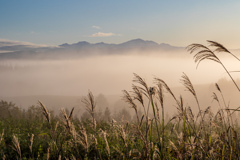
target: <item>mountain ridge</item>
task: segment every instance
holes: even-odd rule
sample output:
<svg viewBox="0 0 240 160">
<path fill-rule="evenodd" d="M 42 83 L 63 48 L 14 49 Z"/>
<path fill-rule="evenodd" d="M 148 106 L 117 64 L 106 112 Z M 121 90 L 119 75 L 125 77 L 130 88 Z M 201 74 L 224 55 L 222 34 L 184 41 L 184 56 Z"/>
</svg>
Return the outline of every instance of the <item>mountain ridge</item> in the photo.
<svg viewBox="0 0 240 160">
<path fill-rule="evenodd" d="M 160 43 L 160 44 L 156 42 L 148 40 L 144 40 L 139 38 L 135 39 L 133 39 L 128 41 L 117 44 L 113 43 L 108 43 L 102 42 L 94 43 L 90 43 L 86 41 L 80 41 L 76 43 L 71 44 L 67 43 L 64 43 L 59 45 L 57 45 L 61 47 L 70 46 L 83 45 L 81 44 L 88 45 L 118 45 L 122 46 L 127 45 L 146 45 L 146 44 L 154 46 L 154 45 L 157 46 L 161 46 L 165 45 L 171 47 L 178 48 L 182 48 L 184 47 L 173 46 L 169 44 L 165 43 Z"/>
<path fill-rule="evenodd" d="M 143 40 L 139 38 L 137 39 L 133 39 L 122 43 L 116 44 L 111 44 L 102 42 L 96 43 L 90 43 L 86 41 L 80 41 L 76 43 L 68 44 L 70 43 L 64 43 L 54 47 L 53 46 L 47 47 L 49 46 L 38 46 L 26 44 L 27 45 L 15 43 L 11 45 L 5 46 L 0 42 L 0 60 L 9 59 L 58 59 L 79 58 L 91 55 L 95 55 L 118 54 L 126 54 L 134 51 L 143 54 L 145 54 L 141 52 L 146 52 L 146 53 L 155 51 L 156 52 L 165 52 L 183 50 L 183 47 L 179 47 L 173 46 L 169 44 L 163 43 L 159 44 L 153 41 Z"/>
</svg>

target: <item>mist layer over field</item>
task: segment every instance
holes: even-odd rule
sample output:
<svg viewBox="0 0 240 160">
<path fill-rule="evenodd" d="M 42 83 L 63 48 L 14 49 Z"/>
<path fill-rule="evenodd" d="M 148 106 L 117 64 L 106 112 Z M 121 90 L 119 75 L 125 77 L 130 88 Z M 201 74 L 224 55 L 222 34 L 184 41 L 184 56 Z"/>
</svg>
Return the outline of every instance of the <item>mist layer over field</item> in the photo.
<svg viewBox="0 0 240 160">
<path fill-rule="evenodd" d="M 45 99 L 46 104 L 52 106 L 58 106 L 62 107 L 66 100 L 70 106 L 77 106 L 82 104 L 78 97 L 85 96 L 90 89 L 96 97 L 100 94 L 107 96 L 107 99 L 114 108 L 116 100 L 122 98 L 122 90 L 131 90 L 132 85 L 132 81 L 134 77 L 133 72 L 145 79 L 149 86 L 154 86 L 154 77 L 163 79 L 174 91 L 178 98 L 181 94 L 187 101 L 188 105 L 192 104 L 195 105 L 195 101 L 189 93 L 185 91 L 180 82 L 183 72 L 187 74 L 195 88 L 201 103 L 206 107 L 212 100 L 212 92 L 215 91 L 214 83 L 219 82 L 227 98 L 227 101 L 231 101 L 231 104 L 237 104 L 236 99 L 236 89 L 221 66 L 213 61 L 205 61 L 200 64 L 197 69 L 192 55 L 185 50 L 179 52 L 155 53 L 147 53 L 131 52 L 123 54 L 109 54 L 85 56 L 81 58 L 75 58 L 52 60 L 4 60 L 0 61 L 0 68 L 1 72 L 0 79 L 0 99 L 12 101 L 21 106 L 28 106 L 32 104 L 36 104 L 38 99 Z M 229 56 L 225 56 L 219 55 L 223 62 L 230 71 L 235 71 L 240 67 L 237 61 Z M 240 76 L 238 72 L 231 72 L 232 76 L 236 79 Z M 55 97 L 50 100 L 45 97 L 38 97 L 41 96 L 64 96 L 66 97 Z M 74 102 L 71 105 L 69 102 L 69 98 Z M 110 95 L 115 95 L 115 98 L 109 98 Z M 19 97 L 18 99 L 8 97 Z M 65 96 L 75 96 L 68 98 Z M 27 95 L 29 98 L 25 99 Z M 174 106 L 172 104 L 168 106 Z"/>
<path fill-rule="evenodd" d="M 64 60 L 52 61 L 54 60 L 30 61 L 4 61 L 0 63 L 1 76 L 0 78 L 1 82 L 0 85 L 1 91 L 0 96 L 12 96 L 35 95 L 67 95 L 74 96 L 86 94 L 90 90 L 97 94 L 101 93 L 109 95 L 114 94 L 120 94 L 123 89 L 130 89 L 134 72 L 136 73 L 144 78 L 147 82 L 151 84 L 155 76 L 166 81 L 169 85 L 174 87 L 179 86 L 179 79 L 184 71 L 189 76 L 194 84 L 201 84 L 215 82 L 219 79 L 225 77 L 224 70 L 219 65 L 212 62 L 203 62 L 197 70 L 191 55 L 185 54 L 181 53 L 182 57 L 177 55 L 176 57 L 170 56 L 153 54 L 149 55 L 136 55 L 132 54 L 126 55 L 111 55 L 85 57 L 81 59 Z"/>
</svg>

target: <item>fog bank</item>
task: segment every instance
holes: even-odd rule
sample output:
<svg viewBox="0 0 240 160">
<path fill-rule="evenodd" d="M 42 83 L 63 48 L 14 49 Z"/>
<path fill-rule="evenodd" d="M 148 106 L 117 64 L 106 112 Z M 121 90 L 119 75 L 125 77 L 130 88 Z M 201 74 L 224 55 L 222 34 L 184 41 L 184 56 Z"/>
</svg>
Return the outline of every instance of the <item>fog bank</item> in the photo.
<svg viewBox="0 0 240 160">
<path fill-rule="evenodd" d="M 85 95 L 90 90 L 96 94 L 102 93 L 106 95 L 121 94 L 122 89 L 130 90 L 132 85 L 133 73 L 136 73 L 146 80 L 151 85 L 153 85 L 153 78 L 156 77 L 163 79 L 170 86 L 175 87 L 180 85 L 179 80 L 183 72 L 187 74 L 191 80 L 193 84 L 201 84 L 217 82 L 218 79 L 227 77 L 227 75 L 218 63 L 207 61 L 201 63 L 197 70 L 191 54 L 186 53 L 181 56 L 168 56 L 160 54 L 151 54 L 139 55 L 135 54 L 91 56 L 79 59 L 65 60 L 54 60 L 12 61 L 0 61 L 0 68 L 1 71 L 0 80 L 1 97 L 14 96 L 43 95 L 52 95 L 75 96 Z M 238 63 L 231 60 L 225 59 L 226 66 L 232 70 L 239 68 Z M 233 73 L 234 78 L 239 78 L 238 73 Z"/>
</svg>

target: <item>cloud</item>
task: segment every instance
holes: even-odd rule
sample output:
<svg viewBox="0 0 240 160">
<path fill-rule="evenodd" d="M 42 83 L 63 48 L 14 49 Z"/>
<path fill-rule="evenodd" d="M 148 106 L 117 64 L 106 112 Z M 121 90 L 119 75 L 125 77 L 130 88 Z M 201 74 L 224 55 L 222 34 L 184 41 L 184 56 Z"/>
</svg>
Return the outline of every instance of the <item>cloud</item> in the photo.
<svg viewBox="0 0 240 160">
<path fill-rule="evenodd" d="M 34 35 L 38 35 L 40 34 L 34 31 L 31 31 L 30 34 Z"/>
<path fill-rule="evenodd" d="M 37 44 L 29 42 L 21 41 L 10 40 L 6 39 L 1 39 L 0 37 L 0 47 L 7 46 L 23 45 L 27 46 L 36 47 L 54 47 L 50 45 L 41 44 Z"/>
<path fill-rule="evenodd" d="M 118 34 L 113 33 L 109 33 L 97 32 L 99 33 L 95 33 L 89 36 L 92 37 L 104 37 L 117 36 L 121 36 Z"/>
<path fill-rule="evenodd" d="M 100 29 L 100 27 L 98 26 L 94 26 L 96 25 L 92 26 L 92 28 L 96 29 Z"/>
</svg>

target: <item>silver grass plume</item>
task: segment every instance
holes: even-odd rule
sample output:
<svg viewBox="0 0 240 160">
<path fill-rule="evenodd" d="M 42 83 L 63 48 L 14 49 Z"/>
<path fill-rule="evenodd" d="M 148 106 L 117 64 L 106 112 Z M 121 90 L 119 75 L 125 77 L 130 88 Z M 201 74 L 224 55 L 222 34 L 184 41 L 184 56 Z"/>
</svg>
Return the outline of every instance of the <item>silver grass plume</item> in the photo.
<svg viewBox="0 0 240 160">
<path fill-rule="evenodd" d="M 166 82 L 161 79 L 157 78 L 155 78 L 156 83 L 159 85 L 160 84 L 165 88 L 168 93 L 170 93 L 170 94 L 174 99 L 176 102 L 178 106 L 179 107 L 180 107 L 180 103 L 175 96 L 168 85 L 167 86 Z"/>
<path fill-rule="evenodd" d="M 133 82 L 140 84 L 142 87 L 139 86 L 139 89 L 143 91 L 142 93 L 148 98 L 151 98 L 149 97 L 150 95 L 149 88 L 146 82 L 145 81 L 145 80 L 135 73 L 134 72 L 134 77 Z"/>
<path fill-rule="evenodd" d="M 132 92 L 134 96 L 134 99 L 136 99 L 143 105 L 144 105 L 144 101 L 142 92 L 140 88 L 141 87 L 135 86 L 137 85 L 132 85 L 133 92 Z"/>
<path fill-rule="evenodd" d="M 40 101 L 38 101 L 40 105 L 42 108 L 42 112 L 45 117 L 50 125 L 50 114 L 44 104 Z"/>
<path fill-rule="evenodd" d="M 94 116 L 94 112 L 96 107 L 96 103 L 95 102 L 94 97 L 91 91 L 89 91 L 87 98 L 85 98 L 81 101 L 84 103 L 87 110 L 92 116 Z"/>
<path fill-rule="evenodd" d="M 30 144 L 29 146 L 30 152 L 31 154 L 32 152 L 32 148 L 34 135 L 35 134 L 31 134 L 31 137 L 29 134 L 30 139 L 29 137 Z"/>
<path fill-rule="evenodd" d="M 50 154 L 50 147 L 48 147 L 47 150 L 47 158 L 45 159 L 49 160 Z"/>
<path fill-rule="evenodd" d="M 61 111 L 64 117 L 64 120 L 63 120 L 65 124 L 66 129 L 70 132 L 71 132 L 72 123 L 71 122 L 69 117 L 71 117 L 67 115 L 65 111 L 66 110 L 62 108 Z M 72 110 L 73 112 L 73 109 Z M 72 112 L 71 111 L 71 113 L 72 113 Z"/>
<path fill-rule="evenodd" d="M 163 106 L 164 95 L 163 94 L 163 85 L 160 83 L 156 84 L 158 85 L 158 89 L 157 92 L 158 98 L 160 102 L 161 106 Z"/>
<path fill-rule="evenodd" d="M 13 141 L 12 139 L 13 144 L 13 148 L 17 153 L 20 159 L 21 159 L 21 151 L 20 144 L 17 137 L 14 135 L 13 136 Z"/>
<path fill-rule="evenodd" d="M 213 100 L 216 100 L 219 104 L 219 100 L 216 93 L 214 91 L 212 96 L 213 98 Z"/>
<path fill-rule="evenodd" d="M 186 49 L 191 52 L 189 53 L 191 54 L 196 51 L 198 52 L 194 55 L 195 62 L 197 63 L 197 68 L 201 61 L 205 60 L 205 59 L 214 61 L 220 64 L 224 69 L 227 73 L 238 90 L 240 93 L 240 89 L 231 75 L 225 66 L 216 55 L 214 52 L 207 47 L 201 44 L 198 44 L 194 43 L 186 47 Z M 208 41 L 210 44 L 210 46 L 213 46 L 218 48 L 214 51 L 217 52 L 226 52 L 230 53 L 227 49 L 220 44 L 216 42 L 212 41 Z M 239 60 L 237 57 L 232 54 L 233 56 Z"/>
<path fill-rule="evenodd" d="M 201 110 L 199 102 L 194 88 L 188 76 L 184 73 L 183 73 L 181 81 L 180 79 L 181 82 L 187 90 L 191 93 L 192 93 L 192 94 L 194 97 L 197 103 L 200 114 L 201 112 Z M 202 121 L 203 121 L 203 117 L 201 114 Z"/>
<path fill-rule="evenodd" d="M 129 93 L 125 90 L 123 90 L 124 95 L 123 98 L 125 101 L 126 102 L 131 105 L 131 106 L 135 111 L 137 114 L 137 106 L 134 102 L 132 98 Z"/>
<path fill-rule="evenodd" d="M 87 152 L 88 152 L 88 138 L 87 133 L 85 128 L 81 125 L 80 128 L 80 133 L 81 133 L 80 137 L 80 141 L 79 141 L 82 146 L 84 147 Z"/>
<path fill-rule="evenodd" d="M 0 144 L 2 140 L 4 135 L 4 129 L 3 129 L 0 139 Z"/>
<path fill-rule="evenodd" d="M 217 48 L 213 51 L 218 52 L 225 52 L 230 54 L 235 58 L 240 61 L 240 59 L 233 54 L 221 44 L 217 42 L 209 40 L 208 39 L 208 43 L 211 44 L 209 46 L 215 47 Z"/>
<path fill-rule="evenodd" d="M 184 73 L 183 72 L 182 79 L 180 80 L 187 90 L 193 94 L 196 99 L 196 93 L 192 84 L 188 76 Z"/>
<path fill-rule="evenodd" d="M 145 107 L 144 103 L 143 92 L 140 88 L 140 87 L 133 84 L 132 86 L 133 92 L 132 90 L 133 96 L 133 100 L 135 100 L 135 99 L 139 101 L 141 104 L 144 110 L 144 115 L 147 116 L 146 108 Z M 137 116 L 138 118 L 138 115 Z"/>
<path fill-rule="evenodd" d="M 215 85 L 218 91 L 221 92 L 221 90 L 218 84 L 216 82 Z"/>
<path fill-rule="evenodd" d="M 196 43 L 192 44 L 186 47 L 188 48 L 185 48 L 189 51 L 190 51 L 191 54 L 196 51 L 198 52 L 194 55 L 195 62 L 197 63 L 197 68 L 199 64 L 199 63 L 204 60 L 206 59 L 214 61 L 218 63 L 222 63 L 221 62 L 218 57 L 217 57 L 213 51 L 212 51 L 207 47 L 201 44 L 197 44 Z"/>
<path fill-rule="evenodd" d="M 92 122 L 95 130 L 96 128 L 95 115 L 94 117 L 95 113 L 96 104 L 94 98 L 94 97 L 91 91 L 90 90 L 86 99 L 85 97 L 82 101 L 83 104 L 84 102 L 87 111 L 89 112 L 92 117 Z"/>
<path fill-rule="evenodd" d="M 103 137 L 104 140 L 106 145 L 106 149 L 109 157 L 110 157 L 110 150 L 109 145 L 107 139 L 107 133 L 100 128 L 99 130 L 99 134 Z"/>
<path fill-rule="evenodd" d="M 137 106 L 132 98 L 129 93 L 125 90 L 123 90 L 123 95 L 124 93 L 123 100 L 125 100 L 125 103 L 126 101 L 129 105 L 130 103 L 130 105 L 135 111 L 135 113 L 137 117 L 138 125 L 140 123 L 139 116 L 138 118 L 138 113 Z M 142 97 L 137 97 L 140 98 L 140 101 Z M 143 103 L 143 100 L 142 101 Z"/>
</svg>

